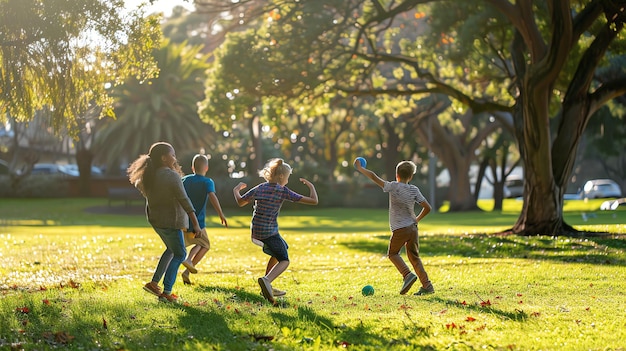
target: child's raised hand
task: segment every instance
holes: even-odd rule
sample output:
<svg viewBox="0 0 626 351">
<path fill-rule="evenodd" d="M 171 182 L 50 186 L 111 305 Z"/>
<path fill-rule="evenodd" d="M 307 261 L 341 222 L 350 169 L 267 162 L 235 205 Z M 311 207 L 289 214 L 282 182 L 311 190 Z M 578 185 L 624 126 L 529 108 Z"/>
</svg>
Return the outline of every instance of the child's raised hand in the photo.
<svg viewBox="0 0 626 351">
<path fill-rule="evenodd" d="M 235 190 L 238 191 L 239 191 L 246 188 L 247 186 L 248 185 L 242 182 L 241 182 L 235 186 Z"/>
<path fill-rule="evenodd" d="M 308 186 L 311 185 L 312 185 L 312 183 L 306 179 L 304 178 L 299 178 L 299 180 L 303 183 Z"/>
</svg>

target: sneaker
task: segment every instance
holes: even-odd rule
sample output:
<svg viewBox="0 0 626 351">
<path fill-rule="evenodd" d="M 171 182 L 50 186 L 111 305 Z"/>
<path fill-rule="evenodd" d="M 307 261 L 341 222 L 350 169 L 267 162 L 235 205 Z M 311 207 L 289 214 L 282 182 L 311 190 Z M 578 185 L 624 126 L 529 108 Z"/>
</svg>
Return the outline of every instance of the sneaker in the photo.
<svg viewBox="0 0 626 351">
<path fill-rule="evenodd" d="M 167 294 L 163 293 L 159 295 L 159 301 L 163 302 L 172 303 L 178 303 L 178 296 L 174 294 Z"/>
<path fill-rule="evenodd" d="M 272 288 L 272 292 L 274 297 L 281 297 L 286 295 L 286 291 L 281 290 L 274 288 Z M 260 295 L 263 296 L 263 292 L 261 290 Z"/>
<path fill-rule="evenodd" d="M 148 282 L 150 283 L 145 284 L 143 288 L 146 291 L 156 296 L 160 296 L 162 292 L 158 284 L 152 282 Z"/>
<path fill-rule="evenodd" d="M 272 287 L 270 282 L 264 277 L 262 277 L 257 279 L 262 291 L 262 295 L 270 302 L 273 304 L 275 303 Z"/>
<path fill-rule="evenodd" d="M 198 272 L 193 263 L 187 260 L 186 260 L 182 262 L 182 264 L 190 273 L 195 274 Z"/>
<path fill-rule="evenodd" d="M 414 273 L 410 272 L 404 279 L 403 285 L 400 291 L 400 295 L 405 295 L 410 289 L 417 279 L 417 277 Z"/>
<path fill-rule="evenodd" d="M 414 294 L 414 295 L 418 296 L 432 294 L 435 292 L 434 289 L 434 287 L 432 285 L 428 288 L 426 288 L 420 287 L 419 291 Z"/>
<path fill-rule="evenodd" d="M 189 272 L 183 272 L 181 275 L 184 285 L 193 285 L 189 278 Z M 188 274 L 185 274 L 186 273 Z"/>
<path fill-rule="evenodd" d="M 272 288 L 272 292 L 274 297 L 279 297 L 284 296 L 286 295 L 286 291 L 281 290 L 274 288 Z"/>
</svg>

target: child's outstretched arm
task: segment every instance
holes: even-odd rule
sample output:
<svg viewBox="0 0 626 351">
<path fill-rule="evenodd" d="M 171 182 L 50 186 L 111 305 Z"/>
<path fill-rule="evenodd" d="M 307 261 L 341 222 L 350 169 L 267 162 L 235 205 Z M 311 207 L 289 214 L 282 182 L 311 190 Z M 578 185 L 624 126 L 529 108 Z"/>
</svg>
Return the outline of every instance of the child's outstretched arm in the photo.
<svg viewBox="0 0 626 351">
<path fill-rule="evenodd" d="M 215 209 L 219 216 L 222 224 L 223 225 L 227 228 L 228 228 L 227 220 L 226 219 L 224 215 L 219 201 L 215 193 L 210 191 L 209 195 L 209 199 L 214 209 Z"/>
<path fill-rule="evenodd" d="M 354 159 L 354 165 L 359 172 L 366 176 L 370 179 L 380 187 L 383 188 L 384 186 L 384 180 L 381 179 L 376 173 L 361 166 L 361 164 L 358 160 Z"/>
<path fill-rule="evenodd" d="M 309 181 L 303 178 L 300 178 L 301 183 L 302 182 L 309 188 L 310 194 L 307 198 L 307 196 L 303 196 L 298 202 L 300 203 L 312 205 L 317 205 L 318 203 L 318 196 L 315 188 L 313 184 Z"/>
<path fill-rule="evenodd" d="M 239 184 L 234 187 L 233 192 L 235 199 L 237 203 L 240 207 L 244 206 L 250 202 L 241 198 L 240 190 L 246 188 L 247 186 L 245 183 L 241 182 Z"/>
</svg>

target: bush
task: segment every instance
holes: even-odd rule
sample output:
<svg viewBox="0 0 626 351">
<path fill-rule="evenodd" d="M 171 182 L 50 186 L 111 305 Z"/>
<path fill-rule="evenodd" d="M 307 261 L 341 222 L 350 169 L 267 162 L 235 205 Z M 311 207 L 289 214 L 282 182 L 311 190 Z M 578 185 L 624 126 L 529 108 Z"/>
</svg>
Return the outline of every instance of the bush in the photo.
<svg viewBox="0 0 626 351">
<path fill-rule="evenodd" d="M 0 177 L 0 197 L 31 198 L 40 198 L 63 197 L 68 196 L 69 192 L 69 187 L 63 176 L 59 175 L 30 175 L 20 179 L 13 185 L 10 176 L 4 176 L 4 175 Z"/>
</svg>

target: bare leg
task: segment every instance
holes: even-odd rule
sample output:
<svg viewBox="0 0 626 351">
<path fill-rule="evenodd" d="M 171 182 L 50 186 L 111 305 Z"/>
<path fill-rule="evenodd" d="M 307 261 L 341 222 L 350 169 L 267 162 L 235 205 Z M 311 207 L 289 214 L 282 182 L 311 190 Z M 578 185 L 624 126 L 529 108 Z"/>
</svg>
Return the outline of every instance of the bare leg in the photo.
<svg viewBox="0 0 626 351">
<path fill-rule="evenodd" d="M 199 246 L 198 246 L 194 247 L 195 250 L 196 247 L 200 248 L 199 249 L 196 254 L 192 256 L 192 263 L 193 263 L 195 267 L 202 259 L 209 250 L 206 248 Z"/>
<path fill-rule="evenodd" d="M 288 268 L 290 262 L 288 261 L 279 261 L 278 263 L 274 265 L 271 269 L 266 275 L 267 281 L 268 279 L 270 283 L 273 281 Z"/>
<path fill-rule="evenodd" d="M 265 274 L 266 274 L 266 277 L 272 269 L 278 262 L 277 258 L 271 257 L 268 262 Z"/>
<path fill-rule="evenodd" d="M 199 245 L 195 245 L 189 252 L 188 258 L 193 264 L 195 266 L 197 265 L 209 250 L 206 248 Z M 181 275 L 185 284 L 192 284 L 189 278 L 190 271 L 186 268 Z"/>
</svg>

